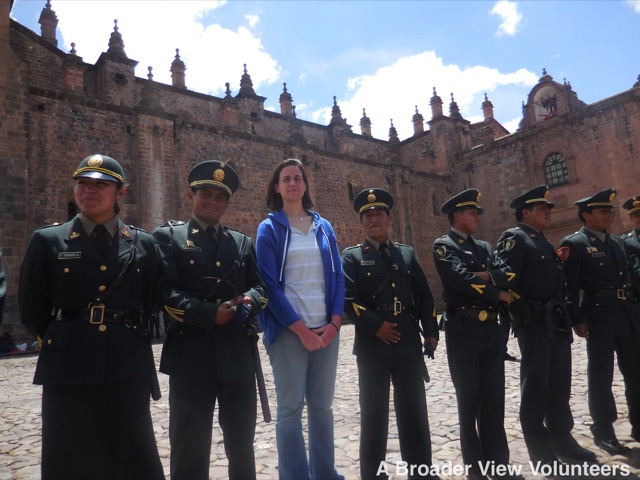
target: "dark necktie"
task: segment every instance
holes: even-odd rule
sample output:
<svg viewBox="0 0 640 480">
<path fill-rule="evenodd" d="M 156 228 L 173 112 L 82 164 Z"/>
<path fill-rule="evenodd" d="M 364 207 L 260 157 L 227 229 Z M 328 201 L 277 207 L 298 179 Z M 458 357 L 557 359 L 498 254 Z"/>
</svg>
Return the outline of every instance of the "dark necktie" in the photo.
<svg viewBox="0 0 640 480">
<path fill-rule="evenodd" d="M 384 261 L 387 266 L 389 267 L 391 263 L 390 253 L 388 244 L 385 242 L 379 244 L 379 250 Z"/>
<path fill-rule="evenodd" d="M 470 234 L 467 238 L 467 242 L 468 242 L 477 258 L 481 259 L 481 253 L 480 255 L 481 250 L 479 246 L 471 235 Z"/>
<path fill-rule="evenodd" d="M 206 232 L 208 236 L 216 248 L 218 245 L 218 239 L 216 227 L 210 226 L 206 228 Z"/>
<path fill-rule="evenodd" d="M 91 237 L 93 243 L 104 258 L 107 258 L 111 245 L 111 237 L 105 226 L 101 224 L 97 224 L 94 229 Z"/>
</svg>

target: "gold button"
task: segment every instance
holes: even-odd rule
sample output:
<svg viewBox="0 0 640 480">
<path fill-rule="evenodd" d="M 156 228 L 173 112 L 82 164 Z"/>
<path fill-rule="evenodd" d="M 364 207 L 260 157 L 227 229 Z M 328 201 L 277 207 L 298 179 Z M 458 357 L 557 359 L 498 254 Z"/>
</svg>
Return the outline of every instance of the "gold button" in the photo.
<svg viewBox="0 0 640 480">
<path fill-rule="evenodd" d="M 221 304 L 222 302 L 222 300 L 221 299 L 217 299 L 216 302 L 216 304 Z"/>
<path fill-rule="evenodd" d="M 101 271 L 106 271 L 108 267 L 105 265 L 101 265 L 100 268 Z"/>
<path fill-rule="evenodd" d="M 190 260 L 189 263 L 192 265 L 195 263 L 194 260 Z"/>
<path fill-rule="evenodd" d="M 47 343 L 49 346 L 52 342 L 52 340 L 50 339 L 48 339 Z"/>
<path fill-rule="evenodd" d="M 599 263 L 600 266 L 604 266 L 603 265 L 602 261 L 601 263 Z"/>
<path fill-rule="evenodd" d="M 369 272 L 367 272 L 367 276 L 371 276 L 371 273 Z"/>
<path fill-rule="evenodd" d="M 543 260 L 546 258 L 543 256 L 541 256 L 541 259 Z"/>
<path fill-rule="evenodd" d="M 107 326 L 103 324 L 101 324 L 98 329 L 99 329 L 100 332 L 103 332 L 107 330 Z"/>
<path fill-rule="evenodd" d="M 70 269 L 69 271 L 69 268 L 64 268 L 64 273 L 69 273 Z"/>
<path fill-rule="evenodd" d="M 220 261 L 216 261 L 216 266 L 219 267 L 220 267 L 221 264 Z"/>
<path fill-rule="evenodd" d="M 98 289 L 100 292 L 104 292 L 106 290 L 106 286 L 102 285 L 101 286 L 100 285 Z"/>
<path fill-rule="evenodd" d="M 394 301 L 397 301 L 399 299 L 396 297 L 394 297 Z"/>
<path fill-rule="evenodd" d="M 481 264 L 481 268 L 485 269 L 486 268 L 485 264 Z"/>
<path fill-rule="evenodd" d="M 392 283 L 392 287 L 394 287 L 395 289 L 396 285 L 395 283 L 394 283 Z"/>
<path fill-rule="evenodd" d="M 479 320 L 483 322 L 484 321 L 488 318 L 488 313 L 484 310 L 483 310 L 479 312 L 479 317 L 478 315 Z"/>
</svg>

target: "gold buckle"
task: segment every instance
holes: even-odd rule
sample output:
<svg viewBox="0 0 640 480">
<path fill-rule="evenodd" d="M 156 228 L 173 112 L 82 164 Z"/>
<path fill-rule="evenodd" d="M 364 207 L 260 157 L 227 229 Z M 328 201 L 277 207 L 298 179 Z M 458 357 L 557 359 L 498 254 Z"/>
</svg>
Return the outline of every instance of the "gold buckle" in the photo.
<svg viewBox="0 0 640 480">
<path fill-rule="evenodd" d="M 478 314 L 478 319 L 482 322 L 486 321 L 488 317 L 488 312 L 484 310 L 481 310 Z"/>
<path fill-rule="evenodd" d="M 98 304 L 100 305 L 95 305 L 90 307 L 90 312 L 89 323 L 95 325 L 100 325 L 103 323 L 105 306 L 104 304 Z M 96 311 L 99 311 L 99 320 L 94 320 L 94 316 Z"/>
<path fill-rule="evenodd" d="M 394 317 L 402 313 L 402 303 L 399 301 L 394 301 L 393 306 Z"/>
<path fill-rule="evenodd" d="M 616 291 L 617 297 L 618 299 L 622 300 L 626 300 L 627 298 L 624 289 L 619 289 Z"/>
</svg>

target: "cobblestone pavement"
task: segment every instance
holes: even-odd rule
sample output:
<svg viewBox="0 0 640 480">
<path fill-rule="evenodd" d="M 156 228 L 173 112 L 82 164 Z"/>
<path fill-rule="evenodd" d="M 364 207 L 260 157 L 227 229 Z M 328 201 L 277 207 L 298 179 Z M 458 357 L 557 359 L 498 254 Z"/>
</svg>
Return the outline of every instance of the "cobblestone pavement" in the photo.
<svg viewBox="0 0 640 480">
<path fill-rule="evenodd" d="M 0 358 L 0 479 L 39 479 L 41 387 L 31 384 L 37 359 L 36 355 Z M 342 330 L 334 408 L 336 459 L 338 470 L 348 479 L 358 479 L 359 410 L 356 361 L 351 353 L 354 331 L 353 325 L 345 325 Z M 465 478 L 450 474 L 445 468 L 463 468 L 459 445 L 456 400 L 447 365 L 443 340 L 437 350 L 435 360 L 427 360 L 432 382 L 426 386 L 434 464 L 442 468 L 441 476 L 451 478 Z M 631 442 L 622 378 L 617 370 L 614 380 L 614 393 L 618 399 L 619 417 L 616 427 L 618 438 L 635 448 L 631 457 L 611 457 L 594 446 L 589 430 L 590 419 L 587 404 L 586 367 L 586 349 L 583 339 L 576 339 L 573 345 L 573 373 L 572 408 L 575 420 L 574 436 L 581 445 L 597 453 L 599 462 L 618 468 L 618 473 L 607 478 L 636 478 L 640 471 L 640 444 Z M 506 362 L 506 406 L 505 425 L 511 451 L 511 463 L 523 466 L 522 473 L 528 479 L 543 478 L 532 473 L 518 420 L 519 394 L 519 363 Z M 255 447 L 258 479 L 277 479 L 277 457 L 274 422 L 265 424 L 259 411 Z M 167 477 L 169 472 L 168 407 L 168 376 L 159 374 L 163 397 L 157 402 L 152 402 L 152 413 L 160 453 Z M 214 428 L 210 473 L 212 479 L 227 478 L 227 465 L 220 431 L 216 424 Z M 406 478 L 402 471 L 395 470 L 400 458 L 395 418 L 392 412 L 390 420 L 387 465 L 394 479 Z M 260 341 L 263 364 L 272 413 L 275 419 L 275 396 L 271 368 Z M 519 356 L 516 341 L 512 338 L 509 343 L 510 352 Z M 155 344 L 154 351 L 158 363 L 161 345 Z"/>
</svg>

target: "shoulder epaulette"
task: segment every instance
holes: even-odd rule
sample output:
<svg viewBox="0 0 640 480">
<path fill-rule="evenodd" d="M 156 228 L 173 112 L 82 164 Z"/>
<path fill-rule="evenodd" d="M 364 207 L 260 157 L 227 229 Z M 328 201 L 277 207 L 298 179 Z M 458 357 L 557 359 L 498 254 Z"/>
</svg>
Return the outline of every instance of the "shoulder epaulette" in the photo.
<svg viewBox="0 0 640 480">
<path fill-rule="evenodd" d="M 232 232 L 238 233 L 242 235 L 247 236 L 245 233 L 239 230 L 233 229 L 226 226 L 222 226 L 223 230 L 226 230 Z"/>
<path fill-rule="evenodd" d="M 129 228 L 135 230 L 142 231 L 140 232 L 148 233 L 145 229 L 132 225 L 128 225 Z"/>
<path fill-rule="evenodd" d="M 350 246 L 345 248 L 344 251 L 360 248 L 363 245 L 361 244 L 356 244 L 358 245 Z"/>
<path fill-rule="evenodd" d="M 162 227 L 172 227 L 182 225 L 186 224 L 184 223 L 186 222 L 179 220 L 168 220 L 166 223 L 161 226 Z"/>
<path fill-rule="evenodd" d="M 37 229 L 40 230 L 45 229 L 57 226 L 63 225 L 63 222 L 55 222 L 55 223 L 48 225 L 43 226 Z"/>
</svg>

